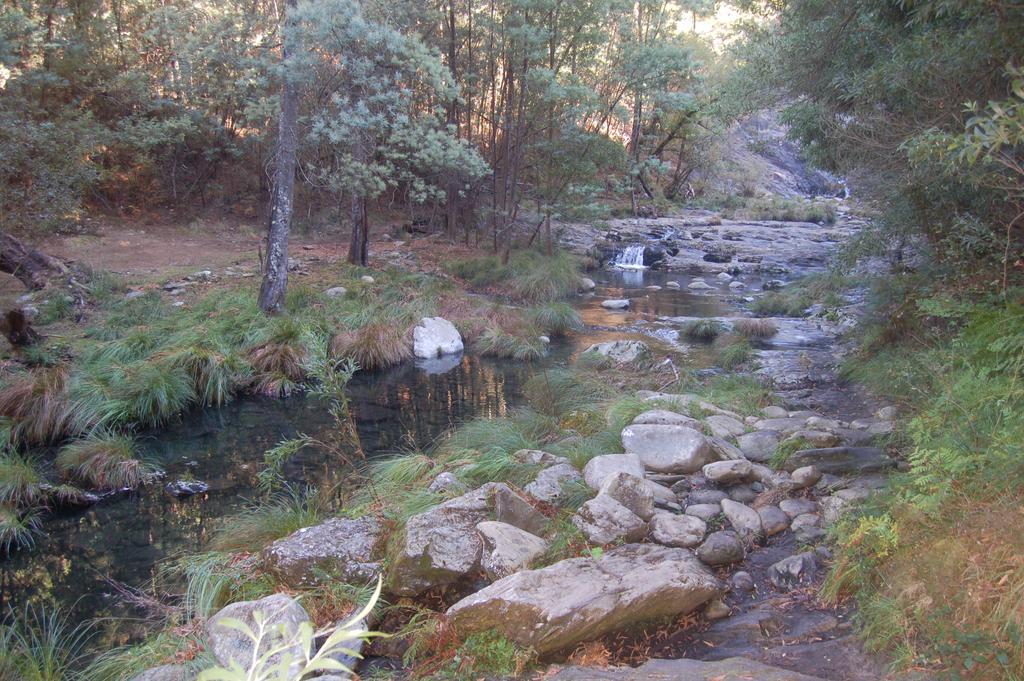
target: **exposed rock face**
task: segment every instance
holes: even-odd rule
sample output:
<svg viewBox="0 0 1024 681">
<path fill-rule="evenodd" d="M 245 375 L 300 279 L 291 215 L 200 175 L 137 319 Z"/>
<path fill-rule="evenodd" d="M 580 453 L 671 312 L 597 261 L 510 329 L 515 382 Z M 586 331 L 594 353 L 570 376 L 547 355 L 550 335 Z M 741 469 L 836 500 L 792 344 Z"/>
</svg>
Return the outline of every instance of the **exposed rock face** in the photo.
<svg viewBox="0 0 1024 681">
<path fill-rule="evenodd" d="M 584 468 L 583 475 L 588 486 L 595 490 L 599 490 L 605 479 L 612 474 L 621 472 L 641 478 L 645 477 L 644 467 L 639 457 L 633 454 L 612 454 L 598 456 L 591 459 Z"/>
<path fill-rule="evenodd" d="M 602 483 L 598 495 L 606 495 L 617 501 L 643 520 L 650 520 L 654 513 L 654 495 L 651 483 L 641 478 L 622 472 L 616 472 L 606 477 Z"/>
<path fill-rule="evenodd" d="M 647 525 L 642 519 L 617 501 L 606 495 L 600 495 L 583 504 L 571 520 L 575 526 L 591 541 L 598 544 L 608 544 L 619 540 L 638 541 L 647 533 Z"/>
<path fill-rule="evenodd" d="M 726 499 L 721 502 L 723 512 L 739 535 L 746 538 L 755 538 L 763 536 L 764 533 L 759 514 L 748 506 L 730 499 Z"/>
<path fill-rule="evenodd" d="M 872 447 L 833 447 L 797 451 L 787 459 L 785 469 L 792 471 L 801 467 L 814 465 L 820 472 L 836 475 L 856 475 L 887 470 L 895 467 L 895 462 L 880 449 Z"/>
<path fill-rule="evenodd" d="M 445 502 L 407 520 L 401 551 L 392 567 L 392 582 L 394 591 L 400 595 L 415 596 L 433 587 L 456 583 L 475 571 L 481 559 L 482 544 L 476 525 L 489 519 L 490 504 L 495 485 L 492 483 Z"/>
<path fill-rule="evenodd" d="M 696 429 L 700 428 L 700 422 L 690 417 L 667 410 L 650 410 L 640 414 L 632 420 L 632 425 L 681 425 Z"/>
<path fill-rule="evenodd" d="M 695 553 L 701 561 L 712 566 L 723 565 L 743 560 L 745 553 L 744 545 L 735 532 L 727 531 L 719 531 L 710 534 L 698 548 Z"/>
<path fill-rule="evenodd" d="M 522 571 L 505 578 L 458 602 L 447 611 L 459 634 L 468 635 L 483 631 L 496 631 L 522 646 L 531 646 L 542 654 L 565 649 L 641 621 L 691 612 L 720 593 L 721 584 L 688 550 L 645 545 L 627 545 L 608 551 L 600 559 L 580 558 L 565 560 L 543 569 Z"/>
<path fill-rule="evenodd" d="M 627 453 L 637 455 L 645 467 L 653 471 L 663 473 L 692 473 L 700 470 L 702 466 L 713 460 L 711 449 L 705 437 L 697 431 L 686 426 L 670 425 L 631 425 L 624 428 L 621 435 L 623 445 Z"/>
<path fill-rule="evenodd" d="M 452 323 L 441 317 L 428 317 L 422 319 L 413 331 L 413 352 L 416 357 L 426 359 L 462 352 L 464 348 L 463 341 L 459 332 Z"/>
<path fill-rule="evenodd" d="M 541 501 L 552 503 L 558 500 L 562 494 L 562 485 L 567 482 L 581 479 L 580 472 L 567 463 L 563 463 L 552 466 L 541 471 L 535 480 L 527 485 L 524 489 L 528 494 Z"/>
<path fill-rule="evenodd" d="M 544 553 L 548 545 L 543 539 L 506 523 L 493 521 L 485 521 L 477 525 L 483 544 L 481 565 L 490 580 L 498 580 L 526 567 L 531 561 Z"/>
<path fill-rule="evenodd" d="M 264 549 L 261 555 L 264 567 L 282 583 L 293 588 L 313 586 L 325 579 L 336 579 L 347 582 L 364 583 L 374 579 L 380 571 L 381 563 L 377 558 L 381 529 L 376 520 L 367 517 L 353 520 L 340 518 L 330 519 L 318 525 L 301 529 L 286 537 L 275 541 Z"/>
<path fill-rule="evenodd" d="M 703 474 L 710 481 L 722 485 L 726 485 L 753 480 L 753 469 L 749 461 L 740 459 L 725 461 L 713 462 L 705 465 L 702 469 Z"/>
<path fill-rule="evenodd" d="M 247 668 L 253 657 L 253 642 L 240 631 L 224 626 L 224 620 L 231 619 L 240 621 L 251 628 L 255 627 L 254 613 L 262 612 L 265 624 L 273 628 L 284 626 L 285 638 L 293 635 L 302 623 L 309 621 L 308 614 L 296 600 L 282 594 L 274 594 L 256 601 L 244 601 L 228 605 L 208 620 L 205 626 L 209 647 L 220 665 L 229 668 L 233 662 Z M 262 654 L 281 645 L 282 639 L 277 632 L 264 640 L 257 654 Z M 300 657 L 305 652 L 297 645 L 289 649 L 294 661 L 290 668 L 291 675 L 295 675 L 301 667 Z M 280 653 L 270 658 L 272 663 L 282 657 Z"/>
<path fill-rule="evenodd" d="M 693 515 L 678 515 L 670 513 L 660 512 L 655 514 L 650 523 L 650 534 L 652 539 L 659 544 L 667 546 L 686 548 L 691 548 L 700 544 L 704 537 L 706 530 L 706 525 L 704 521 Z"/>
<path fill-rule="evenodd" d="M 649 355 L 651 349 L 645 342 L 634 340 L 619 340 L 590 345 L 583 354 L 594 352 L 599 355 L 607 357 L 617 363 L 627 363 L 636 361 Z"/>
<path fill-rule="evenodd" d="M 703 661 L 692 659 L 653 659 L 636 668 L 618 667 L 603 669 L 591 667 L 564 667 L 552 676 L 546 677 L 550 681 L 736 681 L 745 680 L 768 681 L 824 681 L 822 679 L 767 665 L 743 657 L 733 657 L 715 661 Z"/>
</svg>

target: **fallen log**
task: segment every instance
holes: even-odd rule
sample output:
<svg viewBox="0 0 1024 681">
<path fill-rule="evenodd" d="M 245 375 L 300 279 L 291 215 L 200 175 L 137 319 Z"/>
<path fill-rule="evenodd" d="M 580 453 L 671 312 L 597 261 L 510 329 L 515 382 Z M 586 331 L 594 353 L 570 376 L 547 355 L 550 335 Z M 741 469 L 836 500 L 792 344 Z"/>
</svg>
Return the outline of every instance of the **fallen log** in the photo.
<svg viewBox="0 0 1024 681">
<path fill-rule="evenodd" d="M 65 274 L 69 271 L 67 265 L 60 260 L 27 245 L 15 237 L 5 232 L 0 232 L 0 271 L 8 273 L 16 277 L 28 288 L 32 290 L 38 290 L 43 288 L 51 277 L 56 274 Z"/>
</svg>

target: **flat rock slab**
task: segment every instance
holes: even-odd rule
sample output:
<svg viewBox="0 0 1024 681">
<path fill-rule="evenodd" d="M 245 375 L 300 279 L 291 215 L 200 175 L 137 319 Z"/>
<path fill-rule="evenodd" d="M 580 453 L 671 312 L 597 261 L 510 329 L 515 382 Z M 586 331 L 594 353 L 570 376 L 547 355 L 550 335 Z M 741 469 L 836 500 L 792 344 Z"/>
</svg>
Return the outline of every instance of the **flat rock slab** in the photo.
<svg viewBox="0 0 1024 681">
<path fill-rule="evenodd" d="M 703 661 L 691 659 L 665 660 L 649 660 L 638 668 L 618 667 L 605 669 L 589 667 L 564 667 L 551 676 L 544 677 L 552 681 L 761 681 L 824 681 L 819 677 L 814 677 L 763 664 L 746 658 L 735 657 L 714 661 Z"/>
<path fill-rule="evenodd" d="M 700 470 L 702 466 L 713 460 L 713 454 L 705 436 L 696 430 L 687 426 L 646 424 L 628 426 L 620 433 L 625 452 L 638 456 L 646 468 L 659 473 L 692 473 Z"/>
<path fill-rule="evenodd" d="M 495 631 L 522 646 L 531 646 L 540 654 L 558 651 L 640 622 L 663 617 L 672 617 L 691 612 L 721 593 L 722 585 L 688 550 L 635 543 L 610 550 L 600 558 L 577 558 L 564 560 L 543 569 L 523 571 L 502 579 L 453 605 L 446 613 L 461 636 L 487 631 Z"/>
<path fill-rule="evenodd" d="M 838 475 L 856 475 L 887 470 L 895 468 L 895 461 L 878 448 L 870 447 L 831 447 L 796 451 L 788 458 L 785 465 L 786 470 L 791 471 L 807 466 L 813 466 L 823 473 Z"/>
<path fill-rule="evenodd" d="M 375 578 L 380 571 L 381 564 L 377 557 L 381 531 L 379 523 L 371 518 L 350 519 L 334 518 L 317 525 L 301 529 L 267 546 L 261 554 L 264 567 L 282 583 L 293 588 L 313 586 L 326 579 L 363 584 Z"/>
</svg>

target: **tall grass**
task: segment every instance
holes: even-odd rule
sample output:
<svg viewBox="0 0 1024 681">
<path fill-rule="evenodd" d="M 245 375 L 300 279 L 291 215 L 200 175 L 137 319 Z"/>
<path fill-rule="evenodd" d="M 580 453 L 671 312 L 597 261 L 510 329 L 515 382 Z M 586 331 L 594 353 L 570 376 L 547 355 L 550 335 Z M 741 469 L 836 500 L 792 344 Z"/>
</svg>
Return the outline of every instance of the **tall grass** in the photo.
<svg viewBox="0 0 1024 681">
<path fill-rule="evenodd" d="M 475 346 L 478 352 L 484 355 L 521 361 L 528 361 L 542 358 L 546 351 L 544 343 L 540 339 L 540 330 L 532 326 L 519 325 L 511 328 L 504 328 L 497 326 L 492 326 L 486 329 L 476 342 Z"/>
<path fill-rule="evenodd" d="M 115 489 L 134 488 L 151 481 L 156 469 L 151 465 L 140 460 L 134 439 L 130 436 L 111 433 L 95 433 L 86 439 L 66 445 L 60 451 L 56 460 L 57 469 L 66 477 L 99 489 Z"/>
<path fill-rule="evenodd" d="M 67 365 L 62 365 L 34 370 L 13 377 L 0 391 L 0 415 L 11 420 L 11 440 L 17 444 L 49 444 L 57 441 L 70 432 L 75 432 L 82 427 L 83 416 L 69 400 L 68 392 L 71 381 L 71 371 Z"/>
<path fill-rule="evenodd" d="M 0 555 L 7 554 L 18 548 L 30 548 L 34 545 L 36 537 L 41 531 L 42 525 L 39 509 L 34 508 L 22 509 L 6 504 L 0 504 Z M 5 678 L 0 674 L 0 679 Z"/>
<path fill-rule="evenodd" d="M 266 501 L 254 504 L 239 514 L 225 520 L 212 539 L 211 548 L 220 551 L 250 550 L 256 547 L 262 547 L 299 529 L 317 524 L 323 518 L 327 508 L 326 498 L 316 489 L 287 488 Z"/>
<path fill-rule="evenodd" d="M 532 250 L 524 250 L 512 253 L 507 264 L 503 264 L 496 256 L 486 256 L 453 262 L 449 267 L 453 274 L 466 281 L 472 288 L 489 291 L 521 302 L 536 303 L 565 299 L 577 293 L 582 282 L 580 261 L 574 256 L 560 251 L 551 256 Z"/>
<path fill-rule="evenodd" d="M 725 331 L 724 323 L 714 319 L 698 319 L 685 323 L 681 329 L 681 333 L 686 337 L 692 340 L 707 341 L 713 340 Z"/>
<path fill-rule="evenodd" d="M 84 681 L 88 678 L 83 672 L 87 647 L 94 637 L 95 631 L 91 624 L 72 624 L 69 615 L 57 609 L 49 610 L 27 606 L 22 610 L 9 613 L 7 620 L 0 628 L 0 679 L 7 681 Z"/>
<path fill-rule="evenodd" d="M 41 469 L 40 461 L 28 455 L 8 451 L 0 455 L 0 504 L 8 505 L 16 507 L 29 507 L 44 504 L 48 496 L 47 487 L 48 482 Z"/>
<path fill-rule="evenodd" d="M 581 317 L 574 307 L 565 302 L 556 302 L 535 306 L 528 311 L 528 319 L 537 327 L 549 335 L 559 337 L 582 330 L 584 326 Z"/>
<path fill-rule="evenodd" d="M 361 369 L 372 370 L 381 369 L 396 365 L 412 357 L 412 343 L 408 328 L 403 325 L 384 323 L 366 325 L 359 329 L 337 334 L 331 341 L 331 353 L 333 357 L 352 359 Z"/>
</svg>

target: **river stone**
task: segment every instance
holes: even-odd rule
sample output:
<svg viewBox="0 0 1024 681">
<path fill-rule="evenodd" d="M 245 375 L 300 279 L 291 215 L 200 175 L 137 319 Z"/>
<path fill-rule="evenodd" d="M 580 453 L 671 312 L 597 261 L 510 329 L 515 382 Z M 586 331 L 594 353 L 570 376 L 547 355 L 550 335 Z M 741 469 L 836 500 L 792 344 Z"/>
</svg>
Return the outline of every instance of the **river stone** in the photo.
<svg viewBox="0 0 1024 681">
<path fill-rule="evenodd" d="M 687 286 L 688 289 L 695 290 L 710 290 L 714 288 L 702 280 L 698 279 L 689 283 Z"/>
<path fill-rule="evenodd" d="M 687 498 L 687 502 L 691 504 L 719 504 L 724 499 L 728 498 L 728 494 L 722 490 L 702 489 L 696 489 L 688 493 Z"/>
<path fill-rule="evenodd" d="M 782 407 L 774 406 L 768 406 L 761 409 L 762 414 L 767 418 L 771 419 L 782 418 L 788 418 L 789 416 L 788 411 Z"/>
<path fill-rule="evenodd" d="M 756 587 L 753 577 L 747 571 L 737 571 L 731 578 L 731 585 L 733 590 L 747 592 L 754 591 Z"/>
<path fill-rule="evenodd" d="M 742 561 L 745 555 L 745 549 L 743 543 L 735 533 L 730 531 L 717 531 L 708 535 L 703 542 L 696 550 L 697 557 L 703 562 L 712 566 L 717 566 Z"/>
<path fill-rule="evenodd" d="M 459 332 L 451 322 L 441 317 L 424 317 L 413 331 L 413 352 L 416 357 L 424 359 L 436 358 L 443 355 L 455 354 L 463 351 L 464 347 L 463 341 Z"/>
<path fill-rule="evenodd" d="M 758 496 L 759 492 L 753 488 L 751 484 L 736 484 L 725 489 L 728 499 L 743 504 L 752 504 Z"/>
<path fill-rule="evenodd" d="M 627 309 L 630 305 L 630 301 L 627 299 L 610 299 L 602 302 L 601 304 L 603 308 L 615 310 L 620 309 Z"/>
<path fill-rule="evenodd" d="M 336 286 L 327 289 L 324 291 L 324 295 L 331 298 L 335 298 L 344 297 L 347 293 L 347 288 L 340 286 Z"/>
<path fill-rule="evenodd" d="M 680 283 L 677 281 L 667 281 L 665 285 L 667 287 L 665 288 L 676 289 L 680 289 L 681 287 Z"/>
<path fill-rule="evenodd" d="M 346 641 L 344 645 L 325 653 L 325 658 L 337 661 L 353 672 L 357 671 L 369 642 L 368 638 L 362 637 Z M 337 669 L 332 673 L 325 673 L 316 677 L 316 681 L 349 681 L 353 678 L 352 674 Z M 356 631 L 368 632 L 371 627 L 367 617 L 348 629 Z M 314 641 L 317 650 L 321 649 L 329 638 L 330 633 L 321 632 Z M 341 627 L 349 623 L 348 618 L 334 622 L 335 629 Z"/>
<path fill-rule="evenodd" d="M 779 418 L 763 419 L 757 422 L 754 427 L 758 430 L 762 430 L 775 431 L 783 435 L 788 435 L 804 428 L 806 419 L 785 417 L 787 418 Z"/>
<path fill-rule="evenodd" d="M 634 454 L 613 454 L 596 456 L 589 461 L 584 468 L 583 475 L 588 486 L 595 490 L 599 490 L 607 477 L 615 473 L 622 472 L 641 478 L 645 477 L 644 466 L 639 457 Z"/>
<path fill-rule="evenodd" d="M 758 513 L 748 506 L 730 499 L 725 499 L 720 502 L 724 514 L 739 536 L 752 539 L 763 536 L 764 531 Z"/>
<path fill-rule="evenodd" d="M 642 519 L 617 501 L 606 495 L 600 495 L 583 504 L 572 518 L 573 524 L 592 542 L 598 544 L 609 544 L 620 540 L 637 541 L 643 538 L 647 531 L 647 525 Z"/>
<path fill-rule="evenodd" d="M 788 529 L 790 522 L 789 516 L 776 506 L 768 505 L 757 509 L 757 513 L 760 518 L 762 527 L 767 536 L 772 536 Z"/>
<path fill-rule="evenodd" d="M 665 507 L 669 505 L 678 505 L 678 499 L 674 493 L 668 488 L 663 485 L 646 478 L 644 482 L 646 486 L 651 492 L 655 506 Z"/>
<path fill-rule="evenodd" d="M 821 472 L 815 465 L 799 467 L 791 472 L 791 479 L 794 485 L 799 488 L 812 487 L 823 477 Z"/>
<path fill-rule="evenodd" d="M 817 503 L 811 500 L 803 499 L 785 499 L 779 503 L 780 509 L 787 514 L 790 518 L 794 518 L 800 515 L 810 513 L 816 513 L 818 509 Z"/>
<path fill-rule="evenodd" d="M 791 525 L 791 529 L 797 541 L 804 544 L 811 544 L 824 538 L 827 533 L 821 526 L 821 517 L 815 513 L 804 513 L 793 518 Z"/>
<path fill-rule="evenodd" d="M 750 462 L 744 459 L 736 460 L 713 462 L 705 465 L 702 469 L 703 474 L 709 481 L 721 485 L 727 485 L 752 480 L 753 472 Z"/>
<path fill-rule="evenodd" d="M 668 546 L 686 548 L 691 548 L 700 544 L 706 532 L 706 522 L 692 515 L 678 515 L 670 513 L 660 512 L 655 514 L 650 523 L 650 536 L 656 543 Z"/>
<path fill-rule="evenodd" d="M 724 282 L 728 282 L 732 281 L 733 277 L 729 273 L 725 272 L 720 272 L 716 275 L 716 279 Z"/>
<path fill-rule="evenodd" d="M 513 526 L 521 530 L 534 535 L 541 535 L 548 526 L 548 519 L 541 513 L 523 496 L 505 484 L 500 484 L 495 487 L 494 498 L 494 504 L 496 520 Z"/>
<path fill-rule="evenodd" d="M 706 522 L 721 513 L 721 505 L 716 503 L 714 504 L 694 504 L 686 506 L 685 510 L 685 514 L 698 518 Z"/>
<path fill-rule="evenodd" d="M 485 521 L 477 524 L 477 530 L 480 534 L 483 546 L 482 552 L 481 565 L 488 577 L 493 581 L 500 579 L 526 567 L 529 563 L 547 550 L 548 544 L 538 536 L 503 522 Z"/>
<path fill-rule="evenodd" d="M 264 640 L 256 654 L 261 654 L 280 645 L 296 633 L 302 623 L 311 621 L 308 615 L 297 601 L 283 594 L 274 594 L 255 601 L 245 601 L 229 604 L 206 621 L 207 647 L 223 667 L 230 667 L 234 662 L 247 668 L 253 657 L 253 642 L 239 630 L 223 626 L 224 621 L 230 619 L 237 620 L 252 628 L 256 626 L 254 616 L 256 612 L 262 613 L 265 624 L 275 631 Z M 293 662 L 289 668 L 289 676 L 296 676 L 302 665 L 301 659 L 305 654 L 300 645 L 294 644 L 287 649 L 292 655 Z M 269 658 L 271 665 L 280 660 L 281 652 Z M 283 626 L 284 640 L 277 630 Z"/>
<path fill-rule="evenodd" d="M 777 431 L 769 430 L 759 430 L 744 434 L 737 438 L 737 443 L 742 453 L 751 460 L 762 462 L 770 460 L 780 441 L 780 435 Z"/>
<path fill-rule="evenodd" d="M 462 636 L 494 631 L 523 647 L 532 647 L 541 655 L 571 648 L 582 641 L 591 640 L 640 622 L 685 614 L 693 611 L 721 592 L 722 585 L 688 550 L 642 544 L 624 546 L 609 550 L 599 559 L 589 557 L 564 560 L 543 569 L 522 571 L 503 579 L 456 603 L 447 612 L 450 622 Z"/>
<path fill-rule="evenodd" d="M 130 681 L 186 681 L 191 678 L 195 678 L 194 675 L 187 675 L 187 668 L 183 665 L 176 665 L 168 664 L 146 670 L 139 674 L 133 677 Z"/>
<path fill-rule="evenodd" d="M 357 519 L 333 518 L 317 525 L 301 529 L 272 543 L 263 549 L 261 556 L 264 568 L 280 582 L 292 588 L 315 586 L 326 580 L 336 580 L 355 583 L 365 583 L 374 579 L 382 568 L 377 556 L 381 535 L 381 527 L 374 518 L 365 517 Z"/>
<path fill-rule="evenodd" d="M 584 292 L 589 291 L 593 291 L 596 287 L 596 283 L 591 279 L 587 277 L 581 277 L 579 290 Z"/>
<path fill-rule="evenodd" d="M 397 595 L 415 596 L 433 587 L 456 583 L 474 573 L 479 565 L 483 545 L 475 525 L 488 519 L 495 484 L 491 483 L 413 516 L 407 521 L 399 552 L 392 566 L 392 578 Z"/>
<path fill-rule="evenodd" d="M 833 447 L 801 450 L 792 454 L 785 463 L 785 468 L 790 471 L 806 466 L 815 466 L 820 472 L 835 475 L 855 475 L 886 470 L 895 467 L 895 462 L 880 449 L 872 447 Z"/>
<path fill-rule="evenodd" d="M 564 667 L 552 676 L 544 676 L 547 681 L 763 681 L 825 681 L 818 677 L 814 677 L 771 666 L 743 657 L 731 657 L 722 660 L 706 661 L 685 658 L 679 659 L 653 659 L 636 668 L 626 667 L 597 668 L 591 667 Z"/>
<path fill-rule="evenodd" d="M 738 281 L 731 281 L 729 284 L 729 288 L 735 290 L 742 290 L 746 288 L 746 284 L 742 282 Z"/>
<path fill-rule="evenodd" d="M 730 460 L 734 460 L 747 458 L 739 448 L 722 438 L 716 437 L 709 437 L 708 442 L 714 456 L 723 461 Z"/>
<path fill-rule="evenodd" d="M 879 409 L 874 416 L 879 419 L 885 421 L 892 421 L 896 419 L 898 415 L 898 409 L 894 406 L 887 406 Z"/>
<path fill-rule="evenodd" d="M 767 571 L 768 579 L 775 587 L 781 590 L 789 590 L 801 584 L 810 583 L 815 577 L 817 565 L 814 552 L 809 551 L 784 558 L 770 566 Z"/>
<path fill-rule="evenodd" d="M 816 448 L 827 448 L 839 445 L 841 441 L 840 437 L 834 433 L 825 431 L 801 429 L 788 436 L 785 441 L 793 441 L 798 440 Z"/>
<path fill-rule="evenodd" d="M 555 455 L 541 450 L 522 449 L 516 451 L 512 454 L 512 458 L 521 463 L 529 465 L 534 465 L 551 466 L 570 463 L 568 459 L 564 457 Z"/>
<path fill-rule="evenodd" d="M 593 352 L 606 357 L 619 364 L 633 362 L 647 357 L 650 352 L 650 347 L 642 341 L 634 340 L 618 340 L 590 345 L 583 354 Z"/>
<path fill-rule="evenodd" d="M 567 463 L 552 466 L 539 472 L 535 480 L 527 485 L 523 490 L 540 501 L 554 504 L 561 496 L 563 483 L 582 479 L 579 471 Z"/>
<path fill-rule="evenodd" d="M 632 425 L 681 425 L 696 429 L 699 429 L 699 421 L 690 417 L 667 410 L 650 410 L 642 413 L 633 419 Z"/>
<path fill-rule="evenodd" d="M 165 494 L 174 498 L 184 498 L 209 491 L 209 485 L 203 481 L 192 479 L 179 479 L 167 483 L 164 488 Z"/>
<path fill-rule="evenodd" d="M 838 433 L 842 429 L 840 422 L 817 415 L 809 417 L 805 423 L 805 427 L 810 430 L 823 431 Z"/>
<path fill-rule="evenodd" d="M 736 437 L 746 432 L 746 426 L 738 420 L 729 416 L 719 415 L 708 416 L 704 420 L 713 436 L 725 439 L 732 437 Z"/>
<path fill-rule="evenodd" d="M 453 493 L 460 494 L 467 491 L 468 487 L 451 472 L 446 471 L 439 474 L 428 487 L 429 492 L 440 494 L 443 493 Z"/>
<path fill-rule="evenodd" d="M 702 466 L 712 460 L 712 452 L 705 437 L 697 431 L 686 426 L 670 425 L 631 425 L 622 430 L 621 439 L 626 452 L 638 456 L 646 468 L 662 473 L 691 473 L 700 470 Z"/>
<path fill-rule="evenodd" d="M 606 495 L 617 501 L 643 520 L 650 520 L 654 513 L 654 495 L 648 481 L 630 474 L 619 471 L 606 476 L 598 492 L 599 495 Z M 675 501 L 674 494 L 671 501 Z"/>
</svg>

